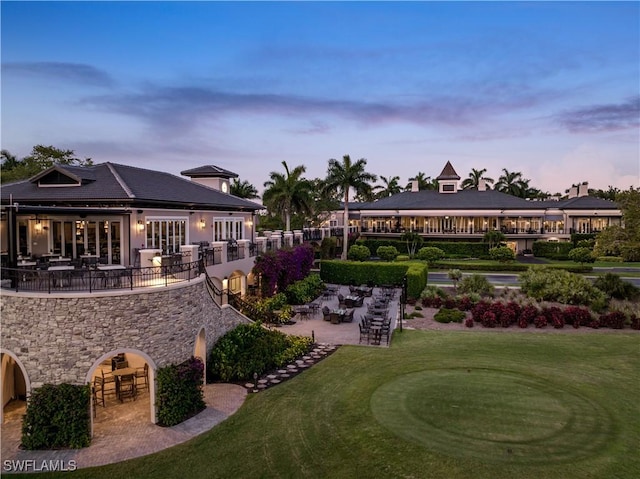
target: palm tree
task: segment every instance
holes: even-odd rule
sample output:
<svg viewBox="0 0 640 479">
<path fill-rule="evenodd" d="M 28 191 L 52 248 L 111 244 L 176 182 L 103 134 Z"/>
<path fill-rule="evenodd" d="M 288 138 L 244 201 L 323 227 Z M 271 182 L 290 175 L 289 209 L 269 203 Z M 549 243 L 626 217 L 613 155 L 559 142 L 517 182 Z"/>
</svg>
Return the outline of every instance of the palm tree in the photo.
<svg viewBox="0 0 640 479">
<path fill-rule="evenodd" d="M 290 232 L 291 217 L 292 213 L 308 214 L 311 210 L 312 198 L 311 199 L 312 183 L 302 177 L 307 168 L 303 165 L 297 166 L 291 172 L 285 160 L 281 162 L 285 169 L 285 174 L 274 172 L 270 172 L 270 180 L 264 183 L 265 190 L 262 198 L 265 205 L 271 210 L 283 216 L 285 220 L 285 230 Z"/>
<path fill-rule="evenodd" d="M 405 188 L 407 190 L 411 190 L 411 185 L 412 187 L 411 181 L 418 181 L 418 190 L 423 190 L 430 189 L 431 180 L 431 176 L 425 176 L 425 173 L 419 171 L 415 177 L 409 178 L 409 182 Z"/>
<path fill-rule="evenodd" d="M 365 171 L 367 160 L 362 158 L 353 163 L 349 155 L 344 155 L 341 163 L 335 159 L 330 159 L 328 163 L 328 169 L 325 187 L 330 190 L 335 190 L 343 195 L 344 209 L 344 223 L 343 246 L 342 259 L 347 259 L 349 223 L 348 221 L 349 205 L 348 207 L 350 189 L 353 188 L 357 194 L 362 194 L 372 190 L 371 184 L 377 180 L 377 176 Z"/>
<path fill-rule="evenodd" d="M 468 178 L 462 182 L 462 189 L 471 189 L 478 188 L 481 179 L 483 179 L 486 184 L 493 184 L 494 180 L 491 178 L 482 176 L 487 172 L 486 168 L 479 170 L 472 168 Z"/>
<path fill-rule="evenodd" d="M 240 181 L 237 179 L 233 179 L 230 189 L 231 194 L 237 197 L 248 199 L 254 199 L 259 198 L 258 192 L 256 188 L 250 183 L 246 180 Z"/>
<path fill-rule="evenodd" d="M 524 197 L 526 191 L 530 180 L 524 179 L 521 172 L 509 172 L 506 168 L 502 168 L 503 174 L 498 179 L 495 185 L 495 189 L 501 192 L 520 197 Z"/>
<path fill-rule="evenodd" d="M 388 177 L 380 176 L 380 179 L 383 183 L 383 185 L 379 185 L 374 188 L 378 190 L 376 194 L 376 198 L 383 198 L 397 194 L 403 191 L 399 184 L 400 177 L 398 176 Z"/>
</svg>

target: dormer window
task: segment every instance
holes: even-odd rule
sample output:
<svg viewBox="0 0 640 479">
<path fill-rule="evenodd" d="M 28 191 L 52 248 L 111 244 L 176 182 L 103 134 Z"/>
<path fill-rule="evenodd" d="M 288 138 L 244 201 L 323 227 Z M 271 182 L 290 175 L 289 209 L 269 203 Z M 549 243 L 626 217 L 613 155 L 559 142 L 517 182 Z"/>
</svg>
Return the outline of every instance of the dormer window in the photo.
<svg viewBox="0 0 640 479">
<path fill-rule="evenodd" d="M 53 167 L 41 172 L 30 179 L 31 182 L 36 184 L 40 187 L 71 187 L 82 186 L 83 181 L 93 181 L 90 174 L 87 172 L 83 175 L 76 175 L 74 169 L 69 170 L 59 165 L 54 165 Z M 85 177 L 87 175 L 90 177 Z"/>
</svg>

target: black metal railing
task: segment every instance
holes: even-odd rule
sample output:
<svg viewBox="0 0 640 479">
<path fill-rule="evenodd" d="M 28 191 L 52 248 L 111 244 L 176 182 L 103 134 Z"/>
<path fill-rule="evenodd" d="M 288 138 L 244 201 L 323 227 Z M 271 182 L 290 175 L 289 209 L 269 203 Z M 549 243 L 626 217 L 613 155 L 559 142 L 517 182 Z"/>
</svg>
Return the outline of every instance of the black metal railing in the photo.
<svg viewBox="0 0 640 479">
<path fill-rule="evenodd" d="M 173 261 L 161 265 L 149 267 L 127 267 L 119 265 L 99 265 L 95 268 L 81 268 L 57 269 L 1 268 L 0 275 L 3 289 L 10 289 L 19 292 L 51 293 L 62 292 L 90 292 L 112 290 L 130 290 L 155 286 L 166 286 L 177 282 L 190 281 L 198 277 L 202 269 L 200 261 L 182 263 L 177 261 Z"/>
</svg>

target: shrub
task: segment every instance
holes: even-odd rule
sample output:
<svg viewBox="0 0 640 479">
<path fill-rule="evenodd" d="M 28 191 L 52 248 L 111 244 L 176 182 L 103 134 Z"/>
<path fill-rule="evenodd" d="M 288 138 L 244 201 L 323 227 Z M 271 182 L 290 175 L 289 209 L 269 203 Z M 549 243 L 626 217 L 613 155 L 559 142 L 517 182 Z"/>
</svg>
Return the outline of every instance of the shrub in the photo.
<svg viewBox="0 0 640 479">
<path fill-rule="evenodd" d="M 498 261 L 502 263 L 510 262 L 515 259 L 515 255 L 513 251 L 509 248 L 505 246 L 501 246 L 499 247 L 491 248 L 489 251 L 489 255 L 492 260 Z"/>
<path fill-rule="evenodd" d="M 475 293 L 480 295 L 489 296 L 493 295 L 494 289 L 493 285 L 489 282 L 485 276 L 478 274 L 472 274 L 461 279 L 457 286 L 457 290 L 461 293 Z"/>
<path fill-rule="evenodd" d="M 474 326 L 474 320 L 471 318 L 467 318 L 465 321 L 465 326 L 470 328 Z"/>
<path fill-rule="evenodd" d="M 377 256 L 383 261 L 393 261 L 399 254 L 397 249 L 393 246 L 379 246 L 376 251 Z"/>
<path fill-rule="evenodd" d="M 564 309 L 563 314 L 564 319 L 565 323 L 571 325 L 577 329 L 581 326 L 586 326 L 590 323 L 592 319 L 590 311 L 586 308 L 579 307 L 575 306 L 571 306 Z"/>
<path fill-rule="evenodd" d="M 364 261 L 368 260 L 371 256 L 370 250 L 366 246 L 362 245 L 355 244 L 349 248 L 347 255 L 347 259 L 354 261 Z"/>
<path fill-rule="evenodd" d="M 420 299 L 422 300 L 422 304 L 427 307 L 440 307 L 443 299 L 447 297 L 446 293 L 443 289 L 432 285 L 428 285 L 430 286 L 426 286 L 420 294 Z"/>
<path fill-rule="evenodd" d="M 402 261 L 409 261 L 410 259 L 411 258 L 407 255 L 398 255 L 395 259 L 395 261 L 401 262 Z"/>
<path fill-rule="evenodd" d="M 268 252 L 257 257 L 255 265 L 253 269 L 253 273 L 262 277 L 263 294 L 270 297 L 276 290 L 283 291 L 291 284 L 306 277 L 310 272 L 314 262 L 314 249 L 307 245 L 301 245 L 290 249 L 281 249 L 275 252 Z"/>
<path fill-rule="evenodd" d="M 534 324 L 536 328 L 545 328 L 547 325 L 547 318 L 543 315 L 538 315 L 534 320 Z"/>
<path fill-rule="evenodd" d="M 448 323 L 452 322 L 461 323 L 465 317 L 465 313 L 459 310 L 455 309 L 441 308 L 434 316 L 434 320 L 441 323 Z"/>
<path fill-rule="evenodd" d="M 624 262 L 623 258 L 619 256 L 599 256 L 595 259 L 599 262 L 613 262 L 620 263 Z"/>
<path fill-rule="evenodd" d="M 211 380 L 219 380 L 224 382 L 248 380 L 253 377 L 253 373 L 261 374 L 284 364 L 305 353 L 311 345 L 311 339 L 306 337 L 288 336 L 278 331 L 268 330 L 262 327 L 260 323 L 253 323 L 240 325 L 223 336 L 215 345 L 209 354 L 209 376 Z"/>
<path fill-rule="evenodd" d="M 582 264 L 587 263 L 591 263 L 595 262 L 595 258 L 592 253 L 592 249 L 585 247 L 579 247 L 571 250 L 568 255 L 569 259 L 575 262 Z"/>
<path fill-rule="evenodd" d="M 611 273 L 608 273 L 603 276 L 598 277 L 594 282 L 594 286 L 604 292 L 608 297 L 623 300 L 636 300 L 640 295 L 640 289 L 632 284 L 621 279 L 619 275 Z"/>
<path fill-rule="evenodd" d="M 58 385 L 47 384 L 33 390 L 28 402 L 22 426 L 22 445 L 29 450 L 45 449 L 78 448 L 87 447 L 91 442 L 90 409 L 90 391 L 88 385 L 81 386 L 62 383 Z"/>
<path fill-rule="evenodd" d="M 608 313 L 600 315 L 599 320 L 600 325 L 614 329 L 623 329 L 626 321 L 626 316 L 623 312 L 619 311 L 613 311 Z"/>
<path fill-rule="evenodd" d="M 167 427 L 176 425 L 195 415 L 207 407 L 204 401 L 202 387 L 204 376 L 204 363 L 198 358 L 193 357 L 182 363 L 159 368 L 157 372 L 157 389 L 156 393 L 158 424 Z"/>
<path fill-rule="evenodd" d="M 319 275 L 317 274 L 310 274 L 309 276 L 288 286 L 285 291 L 286 301 L 290 304 L 304 304 L 309 302 L 316 298 L 324 290 L 324 284 Z"/>
<path fill-rule="evenodd" d="M 417 258 L 431 264 L 444 258 L 446 253 L 441 249 L 436 247 L 423 247 L 419 249 L 417 254 Z"/>
<path fill-rule="evenodd" d="M 601 310 L 606 302 L 606 295 L 594 286 L 590 281 L 582 276 L 570 273 L 566 271 L 544 267 L 533 267 L 520 275 L 520 286 L 523 293 L 538 300 L 555 301 L 570 304 L 588 305 L 597 310 Z"/>
<path fill-rule="evenodd" d="M 552 259 L 563 260 L 569 259 L 568 258 L 569 251 L 574 247 L 574 244 L 570 242 L 558 242 L 538 241 L 533 242 L 533 252 L 536 257 L 544 257 Z"/>
<path fill-rule="evenodd" d="M 484 327 L 491 328 L 495 328 L 497 324 L 497 321 L 494 313 L 490 311 L 486 311 L 482 316 L 482 324 Z"/>
</svg>

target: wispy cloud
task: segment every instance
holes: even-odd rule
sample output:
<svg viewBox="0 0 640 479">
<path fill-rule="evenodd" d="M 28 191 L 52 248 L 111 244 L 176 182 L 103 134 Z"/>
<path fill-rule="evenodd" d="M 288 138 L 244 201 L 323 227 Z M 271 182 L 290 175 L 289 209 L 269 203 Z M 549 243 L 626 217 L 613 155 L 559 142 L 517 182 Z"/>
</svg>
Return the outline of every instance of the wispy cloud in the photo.
<svg viewBox="0 0 640 479">
<path fill-rule="evenodd" d="M 597 132 L 612 131 L 633 128 L 638 128 L 640 125 L 640 95 L 629 99 L 621 103 L 615 104 L 594 105 L 572 110 L 569 110 L 556 115 L 556 121 L 568 130 L 575 133 L 588 132 Z"/>
<path fill-rule="evenodd" d="M 106 72 L 90 65 L 78 63 L 50 62 L 10 62 L 2 64 L 2 75 L 16 75 L 27 76 L 39 79 L 45 79 L 48 81 L 57 80 L 77 84 L 102 87 L 112 87 L 115 83 L 113 78 Z"/>
<path fill-rule="evenodd" d="M 318 115 L 330 115 L 358 122 L 364 126 L 401 122 L 420 125 L 473 125 L 484 121 L 488 116 L 522 108 L 529 108 L 548 96 L 542 92 L 522 92 L 497 98 L 480 95 L 468 96 L 422 96 L 416 95 L 406 98 L 387 97 L 370 101 L 355 99 L 338 99 L 310 96 L 264 93 L 240 93 L 200 87 L 156 87 L 144 88 L 137 92 L 86 97 L 80 102 L 85 105 L 138 118 L 155 126 L 170 128 L 188 129 L 207 119 L 217 119 L 227 114 L 233 113 L 296 117 L 312 123 L 313 131 L 317 133 L 324 129 L 325 125 L 313 123 Z"/>
</svg>

